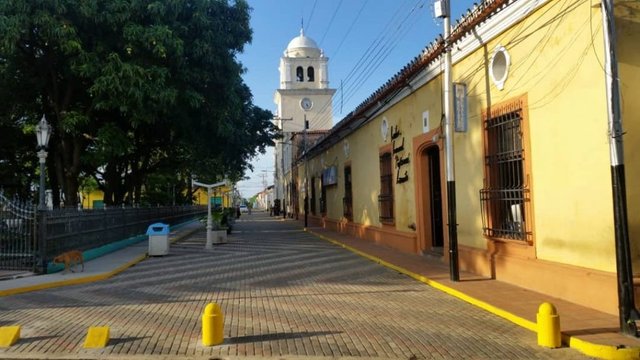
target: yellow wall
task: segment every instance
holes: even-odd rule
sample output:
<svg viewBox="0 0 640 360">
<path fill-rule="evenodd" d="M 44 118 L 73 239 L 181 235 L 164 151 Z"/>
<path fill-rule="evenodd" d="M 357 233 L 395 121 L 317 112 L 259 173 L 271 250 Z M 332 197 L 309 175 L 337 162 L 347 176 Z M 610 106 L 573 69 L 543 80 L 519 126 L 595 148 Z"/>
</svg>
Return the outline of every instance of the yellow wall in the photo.
<svg viewBox="0 0 640 360">
<path fill-rule="evenodd" d="M 594 30 L 601 27 L 599 11 L 591 10 L 587 1 L 572 8 L 576 2 L 554 2 L 550 3 L 455 66 L 453 80 L 467 83 L 469 87 L 469 133 L 456 135 L 456 168 L 459 180 L 457 192 L 461 243 L 477 246 L 483 241 L 478 237 L 479 213 L 478 191 L 482 186 L 482 109 L 523 95 L 528 97 L 529 132 L 532 199 L 534 215 L 534 239 L 537 258 L 562 263 L 608 271 L 615 271 L 608 152 L 606 136 L 607 124 L 603 72 L 593 52 L 602 53 L 602 36 L 595 36 L 593 49 L 589 29 L 590 11 L 594 12 L 592 18 Z M 506 47 L 511 59 L 511 66 L 504 90 L 498 90 L 492 82 L 487 80 L 484 69 L 494 50 L 499 45 Z M 464 226 L 476 225 L 472 231 L 464 232 Z"/>
<path fill-rule="evenodd" d="M 530 164 L 533 213 L 534 257 L 548 261 L 611 272 L 615 271 L 614 241 L 605 88 L 602 65 L 603 53 L 601 10 L 591 8 L 588 1 L 552 1 L 456 63 L 453 70 L 453 81 L 467 83 L 469 112 L 467 133 L 455 133 L 456 190 L 459 244 L 484 250 L 487 244 L 482 232 L 479 191 L 483 186 L 483 164 L 484 160 L 482 111 L 489 106 L 525 96 L 528 102 L 528 134 L 530 153 L 526 155 Z M 352 168 L 354 223 L 379 226 L 377 198 L 380 186 L 378 153 L 380 147 L 389 143 L 382 140 L 380 128 L 383 117 L 388 119 L 389 126 L 398 126 L 405 140 L 405 155 L 410 152 L 412 139 L 422 133 L 422 111 L 429 110 L 432 129 L 440 122 L 441 78 L 437 77 L 418 89 L 347 137 L 351 156 L 345 158 L 342 141 L 310 161 L 309 179 L 314 173 L 319 179 L 323 159 L 326 166 L 338 165 L 338 186 L 328 188 L 328 218 L 338 220 L 342 218 L 342 199 L 344 192 L 344 162 L 350 160 Z M 640 82 L 638 72 L 638 22 L 620 24 L 621 71 L 624 92 L 637 95 Z M 407 227 L 416 221 L 415 178 L 412 166 L 404 166 L 401 172 L 408 171 L 409 181 L 394 186 L 395 230 L 402 232 L 413 232 Z M 511 65 L 504 89 L 500 91 L 487 77 L 489 61 L 497 45 L 506 47 L 511 59 Z M 637 127 L 640 102 L 625 100 L 623 112 L 626 117 L 627 131 Z M 631 235 L 640 236 L 640 201 L 635 201 L 629 207 L 633 214 Z M 629 154 L 628 178 L 640 176 L 640 156 Z M 632 140 L 638 134 L 628 134 L 626 140 L 628 152 L 640 139 Z M 637 189 L 632 189 L 629 196 L 639 198 Z M 396 177 L 396 168 L 394 163 L 394 182 Z"/>
<path fill-rule="evenodd" d="M 232 207 L 231 200 L 231 193 L 232 189 L 228 186 L 223 186 L 212 189 L 212 197 L 223 197 L 223 207 Z M 194 201 L 196 205 L 208 205 L 207 198 L 207 189 L 205 188 L 198 187 L 194 189 Z"/>
<path fill-rule="evenodd" d="M 104 193 L 100 190 L 95 190 L 89 193 L 82 193 L 82 208 L 85 209 L 92 209 L 93 207 L 93 202 L 97 200 L 103 200 L 104 198 Z"/>
<path fill-rule="evenodd" d="M 544 260 L 607 271 L 615 271 L 608 148 L 606 136 L 607 126 L 604 80 L 601 67 L 593 52 L 602 57 L 602 37 L 597 35 L 593 40 L 589 33 L 590 10 L 595 12 L 592 16 L 593 29 L 599 30 L 601 22 L 598 10 L 591 10 L 587 1 L 572 8 L 575 3 L 555 2 L 550 3 L 455 65 L 453 72 L 453 81 L 467 83 L 469 98 L 469 121 L 467 133 L 455 133 L 456 193 L 458 212 L 458 239 L 461 244 L 481 248 L 486 247 L 481 228 L 480 207 L 478 191 L 483 187 L 483 134 L 481 112 L 488 107 L 526 95 L 528 104 L 530 155 L 531 175 L 530 179 L 534 219 L 533 231 L 536 257 Z M 490 58 L 497 46 L 504 46 L 510 55 L 511 65 L 504 89 L 500 91 L 486 76 Z"/>
<path fill-rule="evenodd" d="M 624 144 L 628 209 L 628 218 L 635 274 L 640 274 L 640 189 L 637 185 L 640 178 L 640 151 L 637 150 L 640 143 L 640 101 L 636 101 L 640 93 L 640 50 L 638 44 L 640 36 L 640 2 L 618 2 L 615 9 L 618 44 L 617 52 L 619 67 L 623 127 L 626 133 L 623 140 Z"/>
</svg>

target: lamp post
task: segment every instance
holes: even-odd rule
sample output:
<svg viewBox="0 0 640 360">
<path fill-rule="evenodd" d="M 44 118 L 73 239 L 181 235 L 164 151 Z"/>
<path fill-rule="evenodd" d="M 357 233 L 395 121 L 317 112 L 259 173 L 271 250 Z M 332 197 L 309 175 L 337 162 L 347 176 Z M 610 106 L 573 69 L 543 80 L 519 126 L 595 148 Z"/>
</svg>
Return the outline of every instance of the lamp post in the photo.
<svg viewBox="0 0 640 360">
<path fill-rule="evenodd" d="M 46 160 L 48 153 L 46 151 L 51 133 L 51 127 L 46 120 L 44 114 L 36 127 L 36 133 L 38 149 L 37 155 L 39 159 L 40 169 L 39 199 L 38 210 L 46 210 L 45 199 L 45 166 Z"/>
<path fill-rule="evenodd" d="M 211 249 L 214 242 L 213 239 L 213 229 L 212 208 L 211 201 L 212 189 L 217 187 L 222 186 L 227 184 L 226 180 L 218 183 L 212 184 L 208 184 L 202 183 L 192 179 L 192 186 L 198 186 L 202 187 L 207 188 L 207 192 L 208 212 L 206 228 L 206 238 L 205 249 Z"/>
<path fill-rule="evenodd" d="M 45 202 L 45 167 L 46 159 L 48 154 L 46 150 L 47 148 L 52 129 L 46 120 L 44 114 L 36 127 L 37 147 L 38 150 L 37 155 L 39 159 L 40 169 L 39 199 L 38 210 L 38 216 L 39 248 L 40 258 L 39 271 L 43 274 L 47 274 L 47 264 L 48 266 L 46 243 L 46 210 L 47 210 Z"/>
</svg>

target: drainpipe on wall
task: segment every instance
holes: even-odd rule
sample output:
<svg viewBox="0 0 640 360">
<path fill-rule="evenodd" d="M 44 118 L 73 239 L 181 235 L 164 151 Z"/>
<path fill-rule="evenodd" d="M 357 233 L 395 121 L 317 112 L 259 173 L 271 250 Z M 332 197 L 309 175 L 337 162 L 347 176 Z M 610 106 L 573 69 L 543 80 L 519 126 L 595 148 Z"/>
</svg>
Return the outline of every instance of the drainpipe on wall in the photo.
<svg viewBox="0 0 640 360">
<path fill-rule="evenodd" d="M 304 152 L 303 152 L 305 160 L 304 167 L 305 165 L 305 172 L 304 176 L 305 180 L 305 186 L 304 209 L 304 225 L 305 231 L 308 227 L 308 220 L 309 202 L 308 204 L 309 199 L 308 194 L 309 194 L 308 173 L 307 168 L 308 170 L 307 146 L 307 136 L 308 124 L 306 116 L 306 112 L 304 115 L 304 129 L 303 133 L 304 137 L 303 142 L 304 140 Z"/>
<path fill-rule="evenodd" d="M 452 112 L 452 65 L 450 36 L 451 32 L 450 21 L 450 5 L 449 0 L 439 0 L 435 5 L 437 17 L 443 18 L 444 32 L 444 44 L 445 50 L 444 54 L 445 60 L 443 93 L 444 101 L 445 131 L 445 167 L 447 182 L 448 235 L 449 245 L 449 255 L 450 277 L 451 281 L 459 281 L 459 272 L 457 230 L 455 185 L 454 148 Z"/>
<path fill-rule="evenodd" d="M 612 0 L 603 0 L 601 4 L 605 52 L 605 72 L 607 99 L 609 140 L 613 201 L 618 295 L 620 331 L 626 335 L 638 336 L 637 327 L 635 321 L 640 319 L 638 312 L 635 306 L 632 265 L 631 260 L 628 228 L 625 177 L 623 149 L 623 134 L 620 101 L 618 69 L 615 45 L 616 41 L 615 26 Z"/>
</svg>

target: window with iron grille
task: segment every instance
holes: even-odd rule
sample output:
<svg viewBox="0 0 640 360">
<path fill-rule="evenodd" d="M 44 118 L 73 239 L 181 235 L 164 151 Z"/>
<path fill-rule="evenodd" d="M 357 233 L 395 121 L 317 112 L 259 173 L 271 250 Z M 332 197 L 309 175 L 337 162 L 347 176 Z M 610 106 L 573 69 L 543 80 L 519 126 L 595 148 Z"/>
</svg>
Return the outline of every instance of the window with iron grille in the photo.
<svg viewBox="0 0 640 360">
<path fill-rule="evenodd" d="M 352 167 L 348 166 L 344 168 L 344 182 L 345 194 L 343 200 L 343 216 L 349 220 L 353 220 L 353 214 L 352 191 L 351 168 Z"/>
<path fill-rule="evenodd" d="M 480 196 L 483 226 L 483 232 L 485 236 L 502 239 L 530 241 L 532 236 L 530 228 L 529 214 L 530 192 L 525 165 L 525 150 L 523 132 L 523 106 L 519 101 L 487 116 L 484 121 L 485 143 L 485 183 L 484 188 L 480 190 Z"/>
<path fill-rule="evenodd" d="M 380 155 L 380 195 L 378 196 L 379 208 L 379 218 L 382 223 L 390 223 L 394 221 L 393 208 L 393 193 L 392 158 L 390 151 Z"/>
</svg>

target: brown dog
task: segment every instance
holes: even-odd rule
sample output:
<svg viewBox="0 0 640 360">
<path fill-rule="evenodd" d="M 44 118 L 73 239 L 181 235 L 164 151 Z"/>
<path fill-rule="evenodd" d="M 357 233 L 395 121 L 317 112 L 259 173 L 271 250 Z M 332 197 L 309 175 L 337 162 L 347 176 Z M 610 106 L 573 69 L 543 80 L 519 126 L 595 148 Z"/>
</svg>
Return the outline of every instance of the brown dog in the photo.
<svg viewBox="0 0 640 360">
<path fill-rule="evenodd" d="M 71 272 L 76 272 L 72 269 L 76 268 L 78 263 L 82 265 L 82 271 L 84 271 L 84 262 L 82 252 L 78 250 L 72 250 L 61 254 L 53 259 L 53 263 L 57 264 L 64 263 L 65 267 L 63 274 L 67 272 L 67 270 L 71 270 Z"/>
</svg>

